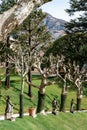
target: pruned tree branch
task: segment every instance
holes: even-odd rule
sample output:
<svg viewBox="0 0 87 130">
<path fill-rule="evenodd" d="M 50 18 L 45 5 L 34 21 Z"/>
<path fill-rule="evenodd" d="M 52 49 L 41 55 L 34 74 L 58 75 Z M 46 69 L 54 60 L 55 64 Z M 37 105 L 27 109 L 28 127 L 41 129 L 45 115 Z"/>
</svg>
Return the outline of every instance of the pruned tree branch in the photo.
<svg viewBox="0 0 87 130">
<path fill-rule="evenodd" d="M 37 86 L 28 81 L 28 77 L 26 75 L 26 80 L 25 80 L 27 84 L 31 85 L 31 86 L 36 88 L 39 89 L 39 86 Z"/>
</svg>

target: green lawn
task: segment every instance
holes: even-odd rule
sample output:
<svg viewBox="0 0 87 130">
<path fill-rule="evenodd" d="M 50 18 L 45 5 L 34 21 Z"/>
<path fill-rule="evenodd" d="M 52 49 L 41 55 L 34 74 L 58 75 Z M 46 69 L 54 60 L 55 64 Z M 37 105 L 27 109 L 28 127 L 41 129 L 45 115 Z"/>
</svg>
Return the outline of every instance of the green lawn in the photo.
<svg viewBox="0 0 87 130">
<path fill-rule="evenodd" d="M 16 118 L 15 122 L 14 120 L 13 122 L 8 120 L 0 121 L 0 130 L 86 130 L 87 128 L 87 113 L 79 113 L 79 112 L 74 114 L 68 113 L 64 113 L 60 112 L 57 116 L 50 114 L 46 115 L 42 115 L 38 114 L 37 117 L 34 118 L 29 116 L 25 116 L 24 118 L 20 119 L 21 118 Z"/>
<path fill-rule="evenodd" d="M 8 120 L 0 121 L 0 130 L 86 130 L 87 128 L 87 113 L 78 112 L 74 114 L 69 113 L 65 113 L 59 112 L 60 113 L 56 116 L 51 114 L 46 115 L 42 115 L 38 114 L 36 118 L 31 118 L 33 117 L 27 116 L 23 117 L 23 119 L 19 118 L 16 118 L 16 121 L 12 122 Z M 20 79 L 21 78 L 16 75 L 12 75 L 14 76 L 11 76 L 11 84 L 10 89 L 6 89 L 4 85 L 4 81 L 3 79 L 2 83 L 0 87 L 1 92 L 0 103 L 0 115 L 3 115 L 5 110 L 5 106 L 6 98 L 7 95 L 10 95 L 12 102 L 14 105 L 14 113 L 19 113 L 19 97 L 21 86 Z M 45 106 L 45 110 L 52 111 L 52 101 L 54 97 L 56 98 L 60 105 L 61 86 L 60 88 L 56 83 L 55 85 L 49 86 L 46 89 L 46 97 Z M 25 82 L 24 95 L 24 112 L 28 112 L 28 108 L 33 106 L 36 107 L 37 105 L 38 90 L 32 87 L 33 98 L 31 100 L 31 98 L 27 96 L 28 88 L 27 84 Z M 70 106 L 70 102 L 73 97 L 76 102 L 76 90 L 72 90 L 70 88 L 67 97 L 66 106 L 66 110 L 69 110 Z M 84 95 L 82 99 L 82 103 L 81 108 L 83 109 L 87 109 L 87 97 Z M 33 76 L 33 82 L 34 84 L 39 85 L 40 83 L 40 76 Z"/>
<path fill-rule="evenodd" d="M 19 77 L 15 75 L 16 76 L 11 76 L 11 84 L 10 89 L 6 89 L 4 85 L 4 80 L 2 83 L 1 90 L 0 105 L 0 115 L 3 115 L 5 110 L 5 106 L 6 98 L 7 95 L 10 95 L 12 102 L 14 105 L 14 113 L 18 113 L 19 111 L 19 96 L 21 87 L 20 78 L 21 77 Z M 60 104 L 61 86 L 60 88 L 56 83 L 55 85 L 47 86 L 46 91 L 46 97 L 45 106 L 45 110 L 51 111 L 52 109 L 52 104 L 51 104 L 54 97 L 56 98 L 59 104 Z M 37 105 L 38 91 L 37 89 L 32 87 L 33 98 L 31 100 L 31 98 L 27 96 L 28 88 L 27 84 L 25 82 L 24 95 L 24 112 L 27 112 L 29 107 L 33 107 L 32 106 L 36 107 Z M 76 102 L 76 91 L 74 90 L 69 90 L 67 97 L 66 106 L 66 110 L 69 110 L 70 106 L 70 102 L 73 97 Z M 82 101 L 82 103 L 81 108 L 83 109 L 87 109 L 87 100 L 86 96 L 83 96 Z M 33 79 L 33 83 L 37 85 L 41 84 L 40 83 L 40 76 L 34 76 Z"/>
</svg>

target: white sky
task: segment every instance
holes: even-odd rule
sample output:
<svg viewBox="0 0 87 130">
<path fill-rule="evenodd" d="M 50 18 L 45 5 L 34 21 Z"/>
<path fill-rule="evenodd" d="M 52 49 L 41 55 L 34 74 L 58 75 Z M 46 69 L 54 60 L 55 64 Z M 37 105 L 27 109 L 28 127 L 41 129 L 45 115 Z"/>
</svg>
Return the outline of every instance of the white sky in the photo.
<svg viewBox="0 0 87 130">
<path fill-rule="evenodd" d="M 66 11 L 64 10 L 69 8 L 69 1 L 71 0 L 52 0 L 52 1 L 45 4 L 41 6 L 41 7 L 43 11 L 48 13 L 57 18 L 62 19 L 68 21 L 72 18 L 72 19 L 78 16 L 78 13 L 76 13 L 76 16 L 69 17 L 71 16 L 67 15 L 69 14 L 65 12 Z M 1 0 L 0 0 L 0 4 L 1 2 Z"/>
<path fill-rule="evenodd" d="M 70 17 L 68 14 L 68 13 L 65 12 L 65 9 L 69 9 L 69 0 L 52 0 L 52 1 L 45 4 L 41 6 L 41 7 L 43 11 L 48 13 L 57 18 L 62 19 L 68 21 L 72 18 L 73 20 L 74 16 Z M 75 15 L 78 16 L 78 14 Z"/>
</svg>

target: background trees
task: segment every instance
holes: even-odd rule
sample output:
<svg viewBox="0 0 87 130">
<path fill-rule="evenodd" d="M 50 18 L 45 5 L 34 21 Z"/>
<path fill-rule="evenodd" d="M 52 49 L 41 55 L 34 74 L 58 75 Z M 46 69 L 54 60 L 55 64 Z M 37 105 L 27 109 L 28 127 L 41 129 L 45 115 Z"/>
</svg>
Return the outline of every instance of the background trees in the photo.
<svg viewBox="0 0 87 130">
<path fill-rule="evenodd" d="M 47 15 L 43 14 L 41 9 L 34 9 L 30 15 L 23 23 L 21 27 L 22 30 L 20 31 L 25 32 L 27 33 L 25 34 L 24 35 L 28 36 L 27 37 L 25 40 L 28 42 L 29 46 L 29 57 L 30 61 L 29 65 L 28 78 L 30 83 L 32 81 L 31 76 L 32 78 L 31 71 L 32 68 L 31 65 L 32 67 L 31 63 L 32 57 L 34 54 L 35 53 L 38 51 L 42 51 L 43 54 L 44 51 L 51 42 L 52 39 L 50 34 L 45 25 L 44 24 L 44 19 L 46 16 Z M 31 85 L 29 85 L 28 95 L 31 97 L 32 97 L 31 89 Z M 23 36 L 23 35 L 22 33 L 22 38 Z"/>
<path fill-rule="evenodd" d="M 72 86 L 76 86 L 77 90 L 77 109 L 80 109 L 80 105 L 82 96 L 81 97 L 82 93 L 83 82 L 85 82 L 85 80 L 83 79 L 87 78 L 87 74 L 86 76 L 87 70 L 83 71 L 85 72 L 84 74 L 82 70 L 85 63 L 86 64 L 87 62 L 87 57 L 86 53 L 87 43 L 86 38 L 87 40 L 87 35 L 85 34 L 80 34 L 76 33 L 74 34 L 70 34 L 66 35 L 61 38 L 56 40 L 49 48 L 46 54 L 49 55 L 51 52 L 56 58 L 57 60 L 57 55 L 61 56 L 62 54 L 64 57 L 64 61 L 62 61 L 62 66 L 60 66 L 59 74 L 62 74 L 65 75 L 66 78 L 64 78 L 64 76 L 62 81 L 64 80 L 66 85 L 66 81 L 68 80 L 74 85 Z M 61 102 L 66 99 L 65 97 L 63 98 L 62 98 Z M 62 73 L 61 73 L 61 69 L 63 69 Z M 64 105 L 64 101 L 63 102 Z M 62 106 L 64 106 L 63 104 Z M 60 77 L 61 79 L 61 76 Z M 64 85 L 64 82 L 63 83 Z M 62 94 L 63 96 L 63 93 Z"/>
<path fill-rule="evenodd" d="M 34 9 L 31 14 L 21 25 L 17 31 L 15 29 L 15 32 L 13 32 L 13 37 L 17 39 L 18 39 L 19 43 L 20 41 L 20 46 L 21 44 L 23 45 L 24 43 L 24 46 L 27 45 L 26 47 L 28 47 L 28 52 L 27 52 L 29 56 L 28 55 L 29 60 L 29 64 L 27 65 L 29 65 L 28 78 L 29 82 L 32 82 L 32 76 L 31 72 L 32 66 L 32 58 L 34 54 L 35 53 L 39 51 L 42 51 L 43 54 L 44 52 L 48 46 L 51 42 L 52 39 L 50 34 L 45 25 L 44 24 L 44 19 L 46 15 L 42 13 L 42 10 L 40 9 Z M 31 98 L 32 96 L 31 85 L 29 84 L 28 94 Z"/>
<path fill-rule="evenodd" d="M 66 11 L 71 17 L 71 15 L 75 15 L 75 12 L 79 12 L 80 14 L 80 16 L 79 17 L 75 19 L 71 19 L 71 21 L 66 23 L 66 32 L 68 33 L 79 32 L 83 33 L 87 33 L 87 1 L 85 0 L 81 1 L 83 0 L 70 0 L 69 5 L 70 3 L 70 9 L 66 9 Z"/>
<path fill-rule="evenodd" d="M 54 56 L 55 55 L 56 57 L 57 53 L 59 55 L 63 54 L 66 58 L 66 60 L 71 59 L 71 61 L 77 61 L 75 62 L 81 66 L 83 66 L 83 64 L 87 63 L 87 48 L 86 50 L 87 46 L 87 42 L 86 38 L 87 40 L 87 35 L 85 34 L 69 34 L 67 35 L 66 35 L 62 37 L 61 38 L 56 40 L 50 47 L 47 52 L 47 53 L 52 52 Z"/>
<path fill-rule="evenodd" d="M 35 60 L 34 55 L 35 54 L 38 52 L 42 54 L 46 51 L 46 49 L 51 42 L 52 39 L 51 36 L 46 27 L 44 24 L 44 20 L 45 14 L 43 14 L 41 10 L 37 9 L 35 9 L 31 14 L 17 29 L 18 30 L 14 30 L 11 35 L 13 38 L 14 43 L 11 43 L 11 47 L 13 52 L 10 56 L 9 54 L 9 62 L 15 63 L 16 69 L 18 73 L 21 77 L 21 85 L 20 102 L 20 117 L 24 116 L 23 115 L 23 92 L 25 76 L 28 75 L 28 79 L 30 83 L 29 86 L 28 94 L 31 98 L 32 97 L 31 88 L 31 83 L 32 85 L 31 78 L 31 68 L 34 66 L 32 65 Z M 37 56 L 38 58 L 38 55 Z"/>
<path fill-rule="evenodd" d="M 42 22 L 45 16 L 45 14 L 43 14 L 41 10 L 35 9 L 27 19 L 21 25 L 17 30 L 15 30 L 10 34 L 14 39 L 15 37 L 14 42 L 15 44 L 10 44 L 7 49 L 9 50 L 10 49 L 10 45 L 12 47 L 12 51 L 13 51 L 11 55 L 9 55 L 9 51 L 8 51 L 7 55 L 7 59 L 10 61 L 7 60 L 6 64 L 11 62 L 15 64 L 17 70 L 21 77 L 21 85 L 20 102 L 20 117 L 24 116 L 23 115 L 23 97 L 24 79 L 25 75 L 28 73 L 29 81 L 30 83 L 31 81 L 31 72 L 30 74 L 32 63 L 33 58 L 31 57 L 38 51 L 40 51 L 41 47 L 43 51 L 44 51 L 50 42 L 51 37 L 47 29 L 43 23 L 44 23 L 44 21 Z M 1 13 L 6 10 L 10 8 L 14 5 L 16 1 L 5 1 L 3 0 L 3 2 L 1 6 Z M 29 85 L 29 90 L 28 95 L 31 96 L 32 96 L 31 90 Z M 11 36 L 9 36 L 7 40 L 7 44 L 9 44 L 10 43 L 9 38 Z M 18 48 L 16 48 L 16 43 L 15 42 L 19 43 L 18 44 Z M 7 73 L 9 70 L 8 66 L 6 70 Z M 7 29 L 7 24 L 6 27 Z M 26 57 L 27 54 L 27 59 Z M 7 33 L 9 33 L 8 31 Z M 19 47 L 19 51 L 18 49 Z M 32 5 L 32 2 L 31 3 Z M 11 20 L 12 22 L 12 19 Z M 28 72 L 27 71 L 28 69 Z M 6 78 L 7 80 L 7 77 Z"/>
</svg>

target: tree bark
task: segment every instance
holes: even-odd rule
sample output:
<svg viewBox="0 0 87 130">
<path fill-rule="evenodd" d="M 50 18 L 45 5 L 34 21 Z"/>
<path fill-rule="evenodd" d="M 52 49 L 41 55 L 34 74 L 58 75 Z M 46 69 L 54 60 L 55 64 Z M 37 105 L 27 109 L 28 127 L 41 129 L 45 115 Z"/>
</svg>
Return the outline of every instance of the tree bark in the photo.
<svg viewBox="0 0 87 130">
<path fill-rule="evenodd" d="M 77 102 L 76 109 L 77 111 L 81 109 L 81 98 L 77 98 Z"/>
<path fill-rule="evenodd" d="M 60 111 L 65 112 L 66 100 L 67 96 L 67 92 L 66 79 L 64 79 L 63 87 L 62 87 L 61 100 Z"/>
<path fill-rule="evenodd" d="M 5 85 L 8 89 L 10 86 L 10 64 L 8 60 L 10 60 L 8 58 L 8 54 L 6 54 L 6 74 Z M 7 38 L 7 48 L 8 50 L 10 46 L 9 39 L 9 35 Z M 8 52 L 7 51 L 7 53 L 8 53 Z"/>
<path fill-rule="evenodd" d="M 24 65 L 23 54 L 21 57 L 22 66 L 21 64 L 21 86 L 20 99 L 20 103 L 19 116 L 21 119 L 23 116 L 23 98 L 24 86 L 24 79 L 23 75 L 24 71 Z"/>
<path fill-rule="evenodd" d="M 41 91 L 38 91 L 38 92 L 38 102 L 37 109 L 37 113 L 40 113 L 43 109 L 44 111 L 45 99 L 46 95 L 39 92 Z"/>
<path fill-rule="evenodd" d="M 19 113 L 19 117 L 22 118 L 23 116 L 23 94 L 21 93 L 19 98 L 20 100 L 20 104 L 19 102 L 20 106 Z"/>
<path fill-rule="evenodd" d="M 6 75 L 5 84 L 6 88 L 10 88 L 10 71 L 9 62 L 6 62 Z"/>
<path fill-rule="evenodd" d="M 77 111 L 81 109 L 81 105 L 82 95 L 83 92 L 82 87 L 78 87 L 77 92 L 77 100 L 76 109 Z"/>
<path fill-rule="evenodd" d="M 31 68 L 30 66 L 28 73 L 28 80 L 31 84 L 32 80 L 31 69 Z M 32 97 L 32 87 L 30 83 L 28 86 L 28 96 L 31 97 Z"/>
<path fill-rule="evenodd" d="M 78 112 L 81 108 L 81 101 L 82 99 L 77 97 L 77 102 L 76 109 Z"/>
<path fill-rule="evenodd" d="M 67 95 L 66 93 L 62 94 L 61 95 L 61 100 L 60 111 L 65 112 L 65 108 Z"/>
<path fill-rule="evenodd" d="M 28 40 L 29 44 L 29 56 L 30 62 L 29 65 L 30 63 L 28 74 L 28 80 L 31 84 L 32 81 L 31 66 L 31 24 L 32 24 L 29 20 L 29 42 Z M 32 97 L 32 91 L 31 93 L 32 88 L 31 90 L 31 85 L 30 83 L 28 86 L 28 96 L 31 97 Z"/>
<path fill-rule="evenodd" d="M 23 20 L 27 18 L 27 17 L 31 12 L 36 5 L 40 5 L 39 6 L 46 2 L 51 1 L 49 0 L 19 0 L 19 2 L 10 9 L 9 10 L 4 12 L 4 13 L 0 15 L 0 22 L 1 20 L 0 25 L 0 41 L 6 40 L 7 35 L 12 32 L 13 28 L 14 30 L 16 26 L 20 25 L 23 21 Z"/>
</svg>

